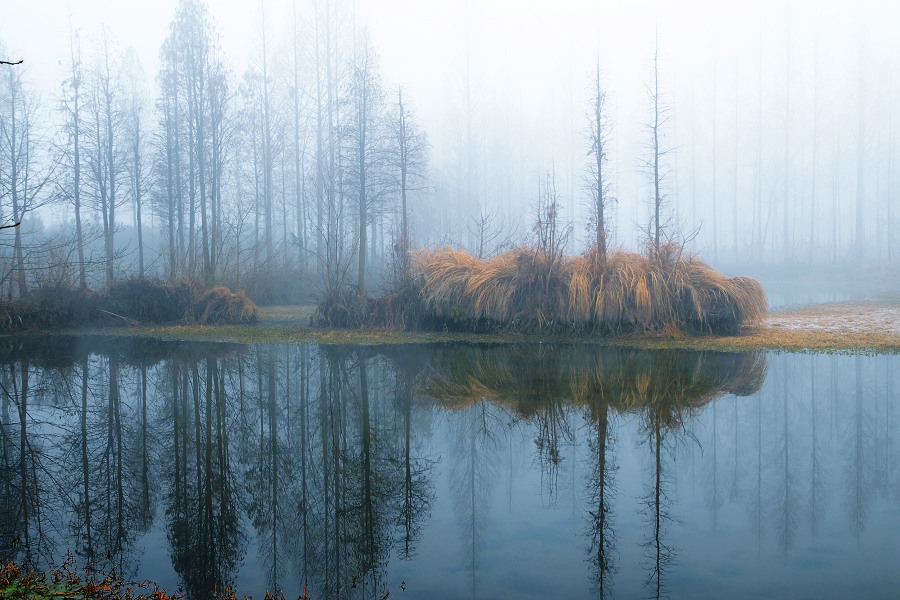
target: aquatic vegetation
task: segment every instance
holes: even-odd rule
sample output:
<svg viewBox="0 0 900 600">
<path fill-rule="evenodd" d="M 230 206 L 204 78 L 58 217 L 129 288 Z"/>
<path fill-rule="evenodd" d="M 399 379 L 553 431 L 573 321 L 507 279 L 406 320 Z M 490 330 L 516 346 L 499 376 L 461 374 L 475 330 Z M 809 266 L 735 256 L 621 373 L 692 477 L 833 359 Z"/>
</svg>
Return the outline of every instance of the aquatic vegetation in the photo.
<svg viewBox="0 0 900 600">
<path fill-rule="evenodd" d="M 654 257 L 628 252 L 611 253 L 605 260 L 595 253 L 574 257 L 560 257 L 529 247 L 520 247 L 482 261 L 463 250 L 442 248 L 419 251 L 413 259 L 421 278 L 421 298 L 425 308 L 425 323 L 440 324 L 449 329 L 542 331 L 611 334 L 675 331 L 698 333 L 737 334 L 742 326 L 755 323 L 765 314 L 767 302 L 764 290 L 755 279 L 744 277 L 730 278 L 718 272 L 696 256 L 684 255 L 678 245 L 668 244 Z"/>
</svg>

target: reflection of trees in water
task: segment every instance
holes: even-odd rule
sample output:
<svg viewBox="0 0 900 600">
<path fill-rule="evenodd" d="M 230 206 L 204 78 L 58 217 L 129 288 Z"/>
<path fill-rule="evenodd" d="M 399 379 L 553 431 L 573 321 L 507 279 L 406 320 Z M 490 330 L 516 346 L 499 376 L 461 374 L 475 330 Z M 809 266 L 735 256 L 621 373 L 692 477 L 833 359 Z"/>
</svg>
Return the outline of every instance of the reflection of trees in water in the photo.
<svg viewBox="0 0 900 600">
<path fill-rule="evenodd" d="M 453 506 L 459 525 L 463 551 L 470 580 L 473 598 L 477 595 L 477 573 L 479 565 L 479 555 L 483 548 L 489 499 L 496 481 L 499 452 L 502 442 L 499 432 L 505 431 L 508 416 L 503 408 L 484 399 L 465 408 L 462 413 L 450 422 L 451 451 L 450 464 L 450 492 L 453 497 Z"/>
<path fill-rule="evenodd" d="M 600 597 L 610 594 L 616 534 L 612 529 L 610 509 L 615 488 L 609 447 L 613 438 L 610 423 L 613 412 L 640 412 L 652 456 L 651 477 L 645 489 L 643 514 L 649 527 L 644 546 L 648 574 L 646 584 L 657 598 L 665 593 L 665 575 L 675 553 L 666 537 L 671 505 L 669 472 L 673 448 L 684 428 L 684 422 L 695 410 L 727 392 L 744 395 L 755 393 L 761 385 L 765 371 L 765 358 L 760 354 L 692 353 L 666 351 L 650 352 L 616 349 L 595 349 L 590 353 L 577 346 L 547 349 L 514 346 L 502 348 L 451 348 L 434 352 L 426 392 L 448 406 L 464 408 L 463 419 L 469 430 L 478 430 L 477 416 L 486 411 L 485 397 L 516 412 L 536 429 L 538 462 L 544 481 L 554 482 L 560 441 L 569 438 L 565 407 L 574 403 L 587 405 L 596 437 L 590 440 L 592 458 L 588 494 L 590 505 L 588 516 L 589 558 Z M 472 492 L 477 486 L 474 463 L 467 473 L 458 465 L 451 474 L 457 500 L 472 499 L 466 531 L 472 530 L 470 557 L 479 549 L 478 504 Z M 476 456 L 475 436 L 459 435 L 455 456 Z M 471 559 L 473 573 L 478 563 Z"/>
<path fill-rule="evenodd" d="M 666 449 L 664 448 L 666 435 L 669 431 L 665 424 L 664 413 L 651 407 L 646 414 L 647 443 L 652 453 L 652 464 L 649 483 L 645 484 L 644 500 L 644 517 L 649 526 L 649 531 L 645 534 L 644 549 L 644 557 L 647 562 L 647 575 L 644 582 L 654 598 L 665 597 L 665 575 L 672 565 L 675 553 L 674 548 L 665 540 L 672 517 L 671 513 L 672 499 L 670 494 L 671 480 L 664 470 Z"/>
<path fill-rule="evenodd" d="M 306 474 L 286 492 L 284 501 L 297 509 L 286 534 L 305 585 L 314 596 L 367 596 L 382 592 L 391 547 L 398 547 L 402 558 L 414 554 L 423 515 L 428 513 L 431 499 L 430 466 L 413 454 L 414 442 L 411 389 L 394 366 L 365 349 L 325 347 L 313 358 L 304 353 L 298 359 L 303 375 L 291 385 L 300 392 L 301 402 L 281 408 L 280 418 L 292 424 L 282 446 L 292 448 L 290 472 Z M 311 369 L 319 370 L 316 378 L 308 377 Z M 398 412 L 404 419 L 394 419 Z"/>
<path fill-rule="evenodd" d="M 128 568 L 128 546 L 163 514 L 172 558 L 186 592 L 201 598 L 228 581 L 245 558 L 246 534 L 252 535 L 267 585 L 283 587 L 289 597 L 292 576 L 307 584 L 313 596 L 360 596 L 382 591 L 390 557 L 413 558 L 434 497 L 433 464 L 425 458 L 429 421 L 445 407 L 449 412 L 451 500 L 473 579 L 491 532 L 484 524 L 510 421 L 533 432 L 535 462 L 545 483 L 554 480 L 579 405 L 590 418 L 586 527 L 587 555 L 600 596 L 609 596 L 615 568 L 616 528 L 613 518 L 615 425 L 621 413 L 641 414 L 649 462 L 642 501 L 650 594 L 663 596 L 674 537 L 666 534 L 666 500 L 673 491 L 675 441 L 685 432 L 699 432 L 706 462 L 716 463 L 716 483 L 707 470 L 703 493 L 718 498 L 714 506 L 746 505 L 757 537 L 772 530 L 772 545 L 787 551 L 807 524 L 815 534 L 827 499 L 833 497 L 847 519 L 846 529 L 860 538 L 871 524 L 874 494 L 898 494 L 893 408 L 895 359 L 776 356 L 771 384 L 746 403 L 707 405 L 722 393 L 755 393 L 765 366 L 760 356 L 675 353 L 572 347 L 536 352 L 528 347 L 367 349 L 302 346 L 261 346 L 236 357 L 210 351 L 193 359 L 187 351 L 158 363 L 125 353 L 78 355 L 66 365 L 15 359 L 0 366 L 0 554 L 46 560 L 54 548 L 71 547 L 82 557 Z M 825 465 L 833 454 L 841 468 L 830 474 Z M 14 552 L 7 543 L 16 536 L 21 542 Z M 695 425 L 685 421 L 703 409 Z"/>
<path fill-rule="evenodd" d="M 173 412 L 173 444 L 168 459 L 174 467 L 168 475 L 171 479 L 166 509 L 168 534 L 173 562 L 189 597 L 201 599 L 214 597 L 217 591 L 232 583 L 235 570 L 243 552 L 244 538 L 240 531 L 226 420 L 227 397 L 223 388 L 219 360 L 208 358 L 204 361 L 188 365 L 173 365 L 170 369 Z"/>
<path fill-rule="evenodd" d="M 729 480 L 722 477 L 723 448 L 730 457 L 735 445 L 741 445 L 737 465 L 740 470 L 737 497 L 719 493 L 720 502 L 742 503 L 748 511 L 751 532 L 756 538 L 760 553 L 765 531 L 771 531 L 773 544 L 782 554 L 789 554 L 801 537 L 801 531 L 807 526 L 810 535 L 817 536 L 822 529 L 829 505 L 837 501 L 845 516 L 848 530 L 853 536 L 861 537 L 870 518 L 874 496 L 882 490 L 888 468 L 885 464 L 896 424 L 889 423 L 893 409 L 891 378 L 895 357 L 880 358 L 784 355 L 773 358 L 770 382 L 736 417 L 725 404 L 703 411 L 702 426 L 718 441 L 719 492 Z M 715 461 L 712 440 L 703 439 L 708 470 Z M 706 500 L 716 496 L 712 470 L 706 472 Z M 728 427 L 728 421 L 740 423 L 740 427 Z"/>
<path fill-rule="evenodd" d="M 810 532 L 814 536 L 818 535 L 824 506 L 825 496 L 822 492 L 823 467 L 820 454 L 819 425 L 819 407 L 816 357 L 811 356 L 809 362 L 811 410 L 810 410 L 811 454 L 809 469 L 810 486 L 808 508 Z"/>
<path fill-rule="evenodd" d="M 589 507 L 588 512 L 588 535 L 590 543 L 588 550 L 588 556 L 599 599 L 611 597 L 612 587 L 609 577 L 615 572 L 614 559 L 617 538 L 613 526 L 613 515 L 612 510 L 616 487 L 614 474 L 616 469 L 612 449 L 615 439 L 612 411 L 606 399 L 598 398 L 589 405 L 589 416 L 593 429 L 593 434 L 588 441 L 591 459 L 591 467 L 587 486 Z"/>
<path fill-rule="evenodd" d="M 13 364 L 5 365 L 0 375 L 0 386 L 3 396 L 3 426 L 2 430 L 3 440 L 2 471 L 4 482 L 2 493 L 2 517 L 3 552 L 7 551 L 7 544 L 13 543 L 12 553 L 8 558 L 24 558 L 25 564 L 30 564 L 32 557 L 32 543 L 35 528 L 38 536 L 37 544 L 42 540 L 41 519 L 40 487 L 37 477 L 37 442 L 29 441 L 29 378 L 30 366 L 26 361 L 18 365 Z M 16 549 L 20 544 L 24 554 Z"/>
<path fill-rule="evenodd" d="M 781 373 L 781 416 L 780 423 L 773 423 L 775 431 L 779 431 L 781 435 L 774 447 L 777 453 L 776 458 L 774 486 L 771 509 L 778 542 L 782 552 L 787 553 L 792 547 L 799 521 L 799 492 L 796 484 L 793 460 L 794 456 L 794 449 L 790 435 L 789 418 L 790 409 L 796 398 L 792 393 L 789 383 L 791 374 L 788 361 L 783 359 Z"/>
<path fill-rule="evenodd" d="M 886 409 L 885 426 L 887 431 L 885 448 L 886 462 L 886 494 L 893 499 L 896 504 L 900 507 L 900 479 L 899 475 L 900 471 L 895 467 L 899 457 L 894 437 L 896 432 L 895 427 L 896 412 L 893 405 L 895 395 L 893 370 L 889 364 L 885 367 L 886 375 Z"/>
<path fill-rule="evenodd" d="M 762 401 L 760 394 L 755 394 L 754 399 L 756 417 L 753 430 L 754 456 L 754 469 L 752 473 L 752 482 L 750 490 L 750 500 L 748 506 L 751 525 L 757 541 L 757 552 L 761 555 L 764 517 L 763 484 L 763 451 L 762 434 L 763 430 Z"/>
<path fill-rule="evenodd" d="M 289 503 L 294 494 L 291 483 L 294 470 L 293 455 L 287 450 L 291 433 L 285 413 L 290 413 L 289 383 L 291 379 L 276 353 L 274 345 L 255 348 L 256 396 L 255 401 L 245 405 L 242 414 L 244 427 L 240 431 L 240 453 L 243 470 L 242 482 L 246 492 L 246 507 L 255 529 L 259 552 L 262 559 L 268 589 L 282 590 L 283 550 L 290 536 L 286 531 L 290 524 Z M 283 389 L 283 397 L 279 398 L 279 392 Z"/>
<path fill-rule="evenodd" d="M 434 499 L 434 487 L 432 476 L 435 462 L 416 455 L 413 411 L 415 389 L 417 382 L 416 374 L 400 367 L 396 372 L 394 384 L 395 409 L 396 413 L 395 421 L 399 421 L 399 427 L 402 475 L 401 492 L 399 501 L 394 508 L 400 528 L 396 543 L 396 547 L 399 557 L 405 561 L 413 558 L 423 530 L 423 521 L 429 517 Z M 420 429 L 426 424 L 417 423 Z"/>
<path fill-rule="evenodd" d="M 862 356 L 856 355 L 854 359 L 854 398 L 847 428 L 846 457 L 847 457 L 846 472 L 847 483 L 845 504 L 851 531 L 858 541 L 865 528 L 867 517 L 874 491 L 878 484 L 877 477 L 871 457 L 878 455 L 880 441 L 874 422 L 874 415 L 865 410 L 865 402 L 871 394 L 869 387 L 876 385 L 876 381 L 866 381 L 863 374 Z"/>
</svg>

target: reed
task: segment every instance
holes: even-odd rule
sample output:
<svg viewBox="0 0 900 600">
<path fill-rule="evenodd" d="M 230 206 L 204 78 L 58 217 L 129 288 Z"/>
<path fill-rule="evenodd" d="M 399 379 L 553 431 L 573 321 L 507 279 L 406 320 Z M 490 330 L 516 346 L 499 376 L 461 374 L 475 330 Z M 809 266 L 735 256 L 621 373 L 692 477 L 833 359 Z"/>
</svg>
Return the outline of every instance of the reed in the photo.
<svg viewBox="0 0 900 600">
<path fill-rule="evenodd" d="M 421 292 L 421 322 L 447 329 L 571 332 L 606 334 L 671 331 L 695 333 L 737 334 L 742 326 L 756 322 L 765 313 L 767 302 L 764 290 L 756 280 L 745 277 L 726 277 L 695 256 L 683 254 L 680 247 L 670 243 L 653 257 L 631 252 L 615 252 L 603 259 L 595 253 L 572 257 L 553 257 L 532 247 L 520 247 L 483 261 L 462 250 L 445 248 L 423 250 L 415 254 L 413 264 Z"/>
</svg>

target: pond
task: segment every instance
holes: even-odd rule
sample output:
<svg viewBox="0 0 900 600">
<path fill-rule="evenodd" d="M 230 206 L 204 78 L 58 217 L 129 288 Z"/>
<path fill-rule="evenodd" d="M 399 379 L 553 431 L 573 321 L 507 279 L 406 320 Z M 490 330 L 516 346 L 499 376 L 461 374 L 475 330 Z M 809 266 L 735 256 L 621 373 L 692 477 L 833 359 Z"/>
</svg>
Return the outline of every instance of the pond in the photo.
<svg viewBox="0 0 900 600">
<path fill-rule="evenodd" d="M 137 580 L 148 578 L 198 599 L 214 598 L 227 584 L 254 598 L 277 588 L 290 600 L 306 592 L 315 598 L 476 598 L 693 597 L 839 598 L 893 596 L 900 585 L 900 470 L 896 467 L 900 446 L 896 405 L 900 357 L 624 350 L 586 344 L 335 346 L 307 344 L 247 346 L 63 337 L 25 339 L 4 344 L 0 357 L 0 559 L 45 566 L 66 560 Z"/>
</svg>

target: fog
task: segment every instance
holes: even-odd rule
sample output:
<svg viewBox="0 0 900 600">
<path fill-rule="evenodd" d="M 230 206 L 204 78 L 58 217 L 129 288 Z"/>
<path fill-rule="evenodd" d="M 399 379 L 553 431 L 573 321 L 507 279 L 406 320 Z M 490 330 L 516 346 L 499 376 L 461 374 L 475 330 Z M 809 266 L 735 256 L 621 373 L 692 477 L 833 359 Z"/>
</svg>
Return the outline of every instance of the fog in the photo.
<svg viewBox="0 0 900 600">
<path fill-rule="evenodd" d="M 234 285 L 290 273 L 354 279 L 359 248 L 369 246 L 370 281 L 380 281 L 404 232 L 401 196 L 408 192 L 409 246 L 458 245 L 486 255 L 530 239 L 540 192 L 552 181 L 570 233 L 566 252 L 579 254 L 592 244 L 589 129 L 592 87 L 598 67 L 607 105 L 608 236 L 612 248 L 643 249 L 650 230 L 655 191 L 649 172 L 655 52 L 661 104 L 661 185 L 664 235 L 729 271 L 803 265 L 880 265 L 896 263 L 899 254 L 895 185 L 900 43 L 894 31 L 900 9 L 894 2 L 556 2 L 477 1 L 446 3 L 401 0 L 228 2 L 210 0 L 206 16 L 189 1 L 163 0 L 145 5 L 94 0 L 69 4 L 44 0 L 6 5 L 0 25 L 1 60 L 24 60 L 20 66 L 1 66 L 3 115 L 8 139 L 12 112 L 30 110 L 29 184 L 11 181 L 17 151 L 0 143 L 2 221 L 21 220 L 25 255 L 44 265 L 62 260 L 52 277 L 76 278 L 75 252 L 62 243 L 49 260 L 48 240 L 73 236 L 75 211 L 72 152 L 73 46 L 81 51 L 84 155 L 81 196 L 89 278 L 146 272 L 169 276 L 203 272 L 204 279 Z M 406 189 L 399 191 L 392 129 L 401 85 L 405 108 L 423 143 Z M 202 42 L 175 35 L 177 15 L 190 13 Z M 184 58 L 195 45 L 204 49 L 196 73 Z M 4 273 L 16 270 L 11 232 L 10 239 Z M 363 96 L 373 99 L 366 114 L 358 110 Z M 32 104 L 11 110 L 23 93 Z M 114 90 L 102 103 L 104 84 Z M 15 195 L 29 199 L 13 208 Z"/>
</svg>

